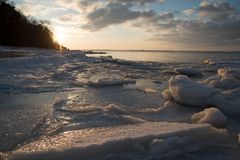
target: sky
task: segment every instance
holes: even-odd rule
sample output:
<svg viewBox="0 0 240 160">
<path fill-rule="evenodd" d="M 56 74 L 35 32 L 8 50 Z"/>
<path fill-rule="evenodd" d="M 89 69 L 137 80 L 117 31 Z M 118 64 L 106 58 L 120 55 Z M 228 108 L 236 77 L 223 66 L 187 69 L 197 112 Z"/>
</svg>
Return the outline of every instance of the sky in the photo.
<svg viewBox="0 0 240 160">
<path fill-rule="evenodd" d="M 240 0 L 50 0 L 13 0 L 16 6 L 26 15 L 34 17 L 41 20 L 46 20 L 51 23 L 51 27 L 55 35 L 55 39 L 70 49 L 94 49 L 149 50 L 196 50 L 200 51 L 204 50 L 217 51 L 240 51 Z"/>
</svg>

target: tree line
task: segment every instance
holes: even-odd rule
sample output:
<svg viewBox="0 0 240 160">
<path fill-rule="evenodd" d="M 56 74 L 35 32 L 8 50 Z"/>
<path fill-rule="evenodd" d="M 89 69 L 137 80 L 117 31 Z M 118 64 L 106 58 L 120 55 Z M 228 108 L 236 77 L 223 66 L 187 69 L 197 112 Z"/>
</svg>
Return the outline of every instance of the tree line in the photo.
<svg viewBox="0 0 240 160">
<path fill-rule="evenodd" d="M 52 49 L 66 48 L 62 46 L 58 43 L 54 41 L 53 37 L 53 33 L 51 30 L 47 21 L 42 21 L 36 20 L 33 18 L 27 17 L 19 10 L 15 7 L 13 3 L 12 3 L 7 0 L 0 0 L 0 45 L 6 46 L 27 47 L 34 47 Z"/>
</svg>

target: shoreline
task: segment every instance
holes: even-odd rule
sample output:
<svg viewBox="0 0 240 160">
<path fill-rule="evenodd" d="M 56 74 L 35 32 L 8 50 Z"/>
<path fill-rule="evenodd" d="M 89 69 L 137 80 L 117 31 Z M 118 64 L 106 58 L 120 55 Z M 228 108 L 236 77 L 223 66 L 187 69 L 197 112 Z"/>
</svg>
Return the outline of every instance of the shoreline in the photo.
<svg viewBox="0 0 240 160">
<path fill-rule="evenodd" d="M 200 122 L 208 123 L 211 129 L 203 127 L 204 133 L 199 135 L 207 139 L 209 134 L 220 131 L 220 136 L 225 135 L 233 137 L 235 149 L 239 152 L 237 136 L 240 130 L 239 119 L 234 114 L 239 114 L 238 104 L 240 99 L 239 95 L 238 70 L 240 63 L 235 63 L 230 57 L 222 57 L 218 59 L 198 62 L 160 62 L 132 61 L 103 57 L 87 57 L 84 51 L 66 51 L 66 55 L 50 50 L 28 49 L 30 56 L 18 58 L 0 60 L 1 73 L 0 71 L 0 98 L 4 100 L 0 102 L 0 123 L 3 127 L 0 131 L 1 151 L 14 144 L 15 148 L 9 152 L 10 156 L 25 147 L 33 151 L 35 147 L 26 147 L 41 144 L 48 150 L 54 144 L 54 151 L 47 154 L 54 156 L 61 142 L 72 140 L 71 144 L 77 150 L 83 141 L 81 136 L 89 134 L 93 143 L 99 136 L 95 137 L 93 132 L 106 129 L 115 131 L 114 128 L 128 127 L 129 132 L 125 134 L 127 139 L 132 138 L 132 142 L 147 144 L 148 145 L 136 145 L 138 149 L 146 151 L 146 155 L 152 156 L 156 153 L 162 153 L 166 146 L 175 142 L 179 145 L 188 146 L 188 141 L 197 140 L 198 134 L 189 130 L 188 134 L 193 136 L 192 140 L 188 135 L 182 140 L 173 139 L 179 134 L 171 130 L 178 129 L 178 125 L 206 126 Z M 144 139 L 151 135 L 146 131 L 150 130 L 153 123 L 158 123 L 161 127 L 162 123 L 169 123 L 170 135 L 164 140 L 160 137 L 150 138 L 145 143 Z M 104 144 L 115 142 L 117 133 L 106 137 Z M 105 150 L 105 145 L 99 145 L 98 152 L 103 151 L 111 154 L 111 150 Z M 201 153 L 201 149 L 193 153 L 189 149 L 182 151 L 187 154 L 191 153 L 195 155 Z M 81 148 L 86 152 L 92 153 L 88 148 L 92 146 L 86 143 L 86 148 Z M 138 127 L 140 133 L 135 133 L 131 128 Z M 158 131 L 153 133 L 159 134 L 161 130 L 156 127 L 152 127 Z M 235 152 L 235 150 L 225 147 L 226 151 Z M 124 154 L 115 156 L 131 158 Z M 220 124 L 221 129 L 211 128 Z M 201 146 L 202 142 L 197 142 L 193 144 Z M 216 149 L 216 147 L 210 145 L 210 149 Z M 206 153 L 206 147 L 203 147 L 204 153 Z M 144 129 L 145 123 L 149 128 Z M 122 148 L 128 146 L 123 143 Z M 212 107 L 216 109 L 205 110 Z M 80 136 L 77 141 L 76 135 Z M 73 148 L 69 147 L 70 153 Z M 20 48 L 19 52 L 25 50 Z M 23 157 L 28 155 L 23 153 Z M 139 136 L 142 138 L 134 139 Z M 50 139 L 53 143 L 49 144 Z M 177 126 L 172 128 L 173 124 Z"/>
</svg>

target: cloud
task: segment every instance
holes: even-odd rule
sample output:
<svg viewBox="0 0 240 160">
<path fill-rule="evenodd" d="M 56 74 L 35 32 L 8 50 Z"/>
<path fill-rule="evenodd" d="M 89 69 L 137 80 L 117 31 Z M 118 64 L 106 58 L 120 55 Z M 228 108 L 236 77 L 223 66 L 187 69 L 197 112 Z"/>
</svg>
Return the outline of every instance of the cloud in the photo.
<svg viewBox="0 0 240 160">
<path fill-rule="evenodd" d="M 174 44 L 178 44 L 183 46 L 200 47 L 214 47 L 219 46 L 230 47 L 235 45 L 236 48 L 239 45 L 240 41 L 240 21 L 238 20 L 234 21 L 230 21 L 222 23 L 218 23 L 211 21 L 205 22 L 194 20 L 189 21 L 183 20 L 175 22 L 175 26 L 176 25 L 175 29 L 172 29 L 172 31 L 167 33 L 168 34 L 156 34 L 149 39 L 149 40 L 162 42 L 166 42 Z"/>
<path fill-rule="evenodd" d="M 81 29 L 96 32 L 111 26 L 122 24 L 126 24 L 133 28 L 137 29 L 141 32 L 144 32 L 147 37 L 146 39 L 160 43 L 170 43 L 184 46 L 205 47 L 223 46 L 228 47 L 240 45 L 240 19 L 239 13 L 230 3 L 225 0 L 204 0 L 197 6 L 180 11 L 167 11 L 163 12 L 151 9 L 149 4 L 166 2 L 163 0 L 102 0 L 100 5 L 96 5 L 101 1 L 97 0 L 82 0 L 78 1 L 70 0 L 60 0 L 62 1 L 66 1 L 77 4 L 79 9 L 88 8 L 92 8 L 86 12 L 85 19 L 86 24 L 81 25 Z M 72 17 L 64 16 L 59 18 L 59 20 L 68 21 Z M 185 16 L 189 17 L 186 20 Z"/>
<path fill-rule="evenodd" d="M 55 24 L 60 25 L 65 25 L 76 26 L 76 27 L 78 26 L 80 21 L 83 21 L 82 17 L 78 15 L 74 14 L 67 14 L 60 16 L 52 19 L 53 22 L 55 22 Z"/>
<path fill-rule="evenodd" d="M 115 2 L 121 3 L 132 4 L 136 4 L 134 5 L 138 4 L 143 5 L 150 3 L 156 3 L 154 2 L 163 3 L 167 1 L 165 0 L 115 0 Z"/>
<path fill-rule="evenodd" d="M 232 6 L 227 2 L 220 2 L 210 3 L 207 1 L 202 1 L 200 5 L 196 10 L 199 12 L 199 16 L 204 18 L 207 17 L 213 20 L 218 21 L 224 20 L 230 17 L 236 13 L 236 11 L 234 7 Z"/>
<path fill-rule="evenodd" d="M 88 31 L 95 32 L 106 29 L 111 26 L 121 25 L 120 28 L 124 27 L 140 34 L 145 35 L 145 39 L 149 41 L 154 41 L 158 43 L 179 45 L 187 47 L 204 47 L 202 48 L 217 46 L 229 47 L 236 46 L 234 47 L 240 46 L 240 20 L 239 9 L 231 5 L 231 3 L 225 0 L 202 0 L 198 6 L 194 6 L 191 8 L 186 8 L 182 10 L 161 10 L 154 6 L 158 5 L 165 2 L 167 0 L 55 0 L 57 6 L 53 7 L 49 6 L 45 7 L 47 11 L 44 9 L 44 5 L 40 4 L 31 8 L 31 4 L 18 5 L 26 11 L 45 14 L 53 11 L 53 8 L 61 7 L 70 10 L 70 12 L 64 12 L 64 14 L 56 14 L 56 17 L 53 17 L 55 24 L 60 25 L 77 28 L 82 32 Z"/>
<path fill-rule="evenodd" d="M 194 9 L 185 9 L 187 10 L 183 10 L 183 12 L 184 14 L 189 16 L 193 14 L 194 13 Z"/>
<path fill-rule="evenodd" d="M 83 11 L 88 10 L 99 8 L 99 6 L 103 7 L 103 6 L 108 4 L 109 3 L 119 3 L 130 6 L 143 5 L 144 5 L 152 3 L 160 3 L 160 4 L 165 2 L 168 0 L 56 0 L 58 4 L 66 7 L 73 8 Z"/>
<path fill-rule="evenodd" d="M 33 4 L 35 5 L 31 4 L 20 4 L 15 7 L 19 8 L 22 12 L 23 10 L 24 14 L 34 16 L 38 16 L 36 15 L 40 16 L 49 14 L 53 9 L 52 7 L 47 7 L 44 5 L 39 4 L 37 5 Z"/>
<path fill-rule="evenodd" d="M 240 42 L 240 18 L 239 14 L 233 6 L 228 3 L 224 1 L 204 1 L 200 3 L 199 7 L 191 8 L 193 9 L 183 10 L 182 13 L 192 16 L 195 12 L 199 15 L 201 19 L 193 18 L 186 20 L 183 18 L 171 18 L 163 23 L 160 21 L 155 21 L 155 23 L 151 23 L 152 31 L 151 29 L 152 34 L 148 40 L 156 41 L 163 43 L 178 44 L 182 46 L 201 47 L 219 47 L 223 46 L 226 48 L 230 48 L 232 47 L 239 48 Z"/>
<path fill-rule="evenodd" d="M 67 14 L 69 15 L 64 15 L 57 18 L 59 21 L 68 22 L 74 21 L 75 19 L 75 15 L 71 14 Z"/>
<path fill-rule="evenodd" d="M 99 6 L 101 6 L 101 4 L 106 3 L 106 0 L 101 0 L 103 1 L 99 0 L 56 0 L 56 3 L 61 6 L 63 6 L 67 8 L 72 8 L 77 10 L 80 11 L 90 10 L 95 8 Z"/>
<path fill-rule="evenodd" d="M 155 12 L 151 10 L 149 11 L 135 11 L 131 10 L 129 5 L 127 4 L 119 3 L 115 2 L 111 2 L 107 4 L 106 7 L 100 8 L 93 11 L 87 15 L 88 22 L 87 24 L 82 26 L 82 28 L 88 30 L 92 31 L 96 31 L 104 28 L 114 24 L 119 24 L 142 17 L 142 18 L 151 17 L 155 15 Z"/>
</svg>

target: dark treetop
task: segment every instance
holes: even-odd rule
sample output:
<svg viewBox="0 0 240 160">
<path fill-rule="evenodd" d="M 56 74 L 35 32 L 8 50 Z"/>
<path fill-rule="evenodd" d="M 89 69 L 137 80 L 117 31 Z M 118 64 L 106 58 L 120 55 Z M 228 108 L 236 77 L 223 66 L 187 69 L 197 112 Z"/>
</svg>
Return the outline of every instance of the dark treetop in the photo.
<svg viewBox="0 0 240 160">
<path fill-rule="evenodd" d="M 45 21 L 38 21 L 30 17 L 26 17 L 21 11 L 15 8 L 15 6 L 6 0 L 0 0 L 0 45 L 8 46 L 25 47 L 35 47 L 51 49 L 58 49 L 61 47 L 58 43 L 53 40 L 53 34 L 49 27 L 49 23 Z"/>
</svg>

